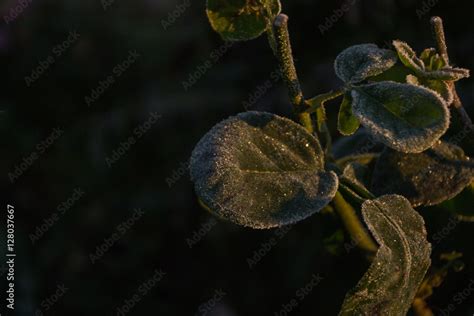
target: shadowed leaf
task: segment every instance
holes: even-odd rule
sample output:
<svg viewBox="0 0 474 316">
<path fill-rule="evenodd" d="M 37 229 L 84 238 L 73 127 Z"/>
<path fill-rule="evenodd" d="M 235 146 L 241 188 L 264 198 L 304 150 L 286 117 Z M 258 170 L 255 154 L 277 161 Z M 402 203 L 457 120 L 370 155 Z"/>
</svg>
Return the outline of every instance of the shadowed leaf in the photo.
<svg viewBox="0 0 474 316">
<path fill-rule="evenodd" d="M 372 263 L 368 270 L 353 290 L 347 294 L 339 315 L 391 315 L 395 316 L 406 315 L 418 288 L 430 264 L 431 245 L 427 241 L 423 218 L 412 208 L 408 200 L 398 195 L 386 195 L 373 200 L 368 200 L 362 204 L 362 213 L 365 221 L 370 231 L 380 246 Z"/>
<path fill-rule="evenodd" d="M 382 82 L 356 87 L 352 90 L 353 104 L 353 112 L 367 129 L 371 133 L 382 142 L 398 151 L 407 152 L 420 152 L 432 146 L 447 130 L 449 123 L 449 111 L 443 99 L 437 94 L 429 89 L 408 84 L 403 84 L 392 82 Z"/>
<path fill-rule="evenodd" d="M 197 194 L 208 207 L 219 216 L 241 225 L 257 228 L 268 228 L 295 223 L 317 212 L 329 203 L 335 194 L 338 186 L 338 179 L 333 171 L 325 171 L 323 152 L 317 139 L 307 132 L 303 127 L 288 119 L 264 112 L 246 112 L 230 118 L 214 126 L 201 140 L 193 151 L 190 164 L 191 174 Z"/>
<path fill-rule="evenodd" d="M 253 39 L 263 34 L 281 10 L 281 5 L 279 0 L 207 0 L 207 14 L 212 27 L 217 32 L 221 35 L 224 40 L 231 41 L 240 41 Z"/>
<path fill-rule="evenodd" d="M 474 162 L 470 161 L 464 154 L 462 149 L 454 145 L 443 142 L 439 142 L 430 149 L 424 152 L 416 154 L 408 154 L 397 152 L 388 148 L 384 150 L 376 163 L 372 180 L 372 190 L 375 194 L 380 195 L 391 193 L 403 195 L 411 202 L 413 206 L 438 204 L 455 196 L 459 193 L 474 180 Z"/>
</svg>

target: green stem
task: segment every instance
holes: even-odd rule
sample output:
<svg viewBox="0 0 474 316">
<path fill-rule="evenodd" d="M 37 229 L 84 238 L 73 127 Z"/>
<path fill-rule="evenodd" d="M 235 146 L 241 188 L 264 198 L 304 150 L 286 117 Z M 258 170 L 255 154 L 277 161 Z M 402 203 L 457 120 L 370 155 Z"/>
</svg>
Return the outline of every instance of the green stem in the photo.
<svg viewBox="0 0 474 316">
<path fill-rule="evenodd" d="M 310 115 L 311 114 L 305 113 L 302 110 L 305 106 L 304 98 L 298 78 L 293 58 L 288 28 L 288 16 L 281 14 L 276 17 L 276 18 L 273 24 L 273 35 L 275 44 L 274 53 L 279 62 L 283 77 L 288 89 L 290 100 L 293 105 L 294 109 L 298 116 L 300 122 L 311 134 L 313 131 L 313 126 Z M 273 44 L 273 39 L 269 41 Z"/>
<path fill-rule="evenodd" d="M 354 241 L 357 242 L 358 247 L 370 253 L 375 253 L 379 247 L 368 233 L 359 219 L 354 208 L 345 200 L 340 192 L 337 192 L 332 202 L 335 207 L 336 211 L 342 219 L 344 225 Z"/>
<path fill-rule="evenodd" d="M 318 95 L 310 99 L 306 100 L 307 105 L 309 106 L 305 111 L 305 112 L 310 113 L 315 112 L 320 108 L 324 106 L 325 102 L 336 98 L 344 94 L 344 90 L 345 89 L 341 88 L 334 91 L 332 91 Z"/>
</svg>

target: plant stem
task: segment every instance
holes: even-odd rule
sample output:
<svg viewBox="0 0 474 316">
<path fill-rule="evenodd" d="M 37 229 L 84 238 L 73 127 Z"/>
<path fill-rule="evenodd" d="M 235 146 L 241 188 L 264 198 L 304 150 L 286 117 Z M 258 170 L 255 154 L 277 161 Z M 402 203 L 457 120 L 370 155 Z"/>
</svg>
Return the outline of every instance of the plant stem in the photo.
<svg viewBox="0 0 474 316">
<path fill-rule="evenodd" d="M 438 49 L 439 52 L 441 57 L 446 65 L 449 65 L 449 55 L 448 55 L 446 42 L 444 29 L 443 24 L 443 22 L 441 18 L 437 16 L 433 16 L 430 21 L 432 26 L 433 35 L 437 43 Z"/>
<path fill-rule="evenodd" d="M 310 113 L 314 112 L 319 108 L 323 106 L 324 106 L 325 102 L 336 98 L 344 94 L 344 90 L 345 89 L 341 88 L 334 91 L 332 91 L 318 95 L 310 99 L 306 100 L 306 103 L 311 107 L 308 107 L 305 111 L 305 112 Z"/>
<path fill-rule="evenodd" d="M 438 49 L 439 53 L 445 64 L 449 67 L 449 58 L 445 36 L 444 28 L 442 18 L 435 16 L 430 20 L 432 27 L 433 35 L 437 44 Z M 453 94 L 453 100 L 452 104 L 456 109 L 464 125 L 474 132 L 474 126 L 470 118 L 464 108 L 457 92 L 454 82 L 449 82 L 450 88 Z"/>
<path fill-rule="evenodd" d="M 344 225 L 354 241 L 357 242 L 358 247 L 370 253 L 373 253 L 377 251 L 378 247 L 375 242 L 372 238 L 368 233 L 359 219 L 354 208 L 343 198 L 342 194 L 338 191 L 335 196 L 332 202 L 335 207 L 336 211 L 342 219 Z"/>
<path fill-rule="evenodd" d="M 273 24 L 273 33 L 275 44 L 275 48 L 274 53 L 279 62 L 283 77 L 288 89 L 290 100 L 293 105 L 294 109 L 298 116 L 300 122 L 311 134 L 313 131 L 313 126 L 310 115 L 307 113 L 303 113 L 302 109 L 305 105 L 304 98 L 298 78 L 293 58 L 288 28 L 288 16 L 281 14 L 276 17 L 276 18 Z"/>
</svg>

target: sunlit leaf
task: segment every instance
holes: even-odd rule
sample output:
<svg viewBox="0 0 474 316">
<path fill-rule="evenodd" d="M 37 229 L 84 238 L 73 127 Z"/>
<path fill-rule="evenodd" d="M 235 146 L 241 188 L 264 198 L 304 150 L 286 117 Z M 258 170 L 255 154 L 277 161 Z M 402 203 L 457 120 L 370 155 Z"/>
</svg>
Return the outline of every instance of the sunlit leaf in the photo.
<svg viewBox="0 0 474 316">
<path fill-rule="evenodd" d="M 392 82 L 381 82 L 355 87 L 352 92 L 353 102 L 353 112 L 367 129 L 371 133 L 382 142 L 398 151 L 407 152 L 420 152 L 432 146 L 448 129 L 450 115 L 447 106 L 442 98 L 437 94 L 429 89 L 409 84 L 403 84 Z"/>
<path fill-rule="evenodd" d="M 190 164 L 190 170 L 197 194 L 208 207 L 219 216 L 241 225 L 257 228 L 268 228 L 295 223 L 319 211 L 331 201 L 338 187 L 338 179 L 333 171 L 325 171 L 323 152 L 317 139 L 306 131 L 303 127 L 290 120 L 273 114 L 261 112 L 246 112 L 230 118 L 214 126 L 201 140 L 193 151 Z"/>
<path fill-rule="evenodd" d="M 464 154 L 462 149 L 454 145 L 444 142 L 439 142 L 431 148 L 421 153 L 415 154 L 407 154 L 398 152 L 387 148 L 381 155 L 376 163 L 372 179 L 372 192 L 379 195 L 391 193 L 403 195 L 411 202 L 413 206 L 438 204 L 455 196 L 459 193 L 474 180 L 474 162 L 469 160 Z"/>
<path fill-rule="evenodd" d="M 402 41 L 398 40 L 394 40 L 392 43 L 396 50 L 400 59 L 403 64 L 417 73 L 424 72 L 425 68 L 423 61 L 416 56 L 416 52 L 406 43 Z"/>
<path fill-rule="evenodd" d="M 457 81 L 464 78 L 468 78 L 470 76 L 470 72 L 468 69 L 460 68 L 455 68 L 447 67 L 434 71 L 430 71 L 423 73 L 423 77 L 430 79 L 442 80 L 451 81 Z"/>
<path fill-rule="evenodd" d="M 238 41 L 254 39 L 264 33 L 271 24 L 275 18 L 281 11 L 281 5 L 279 0 L 207 0 L 207 14 L 212 27 L 217 32 L 221 35 L 224 40 L 231 41 Z"/>
<path fill-rule="evenodd" d="M 438 93 L 444 100 L 446 104 L 450 105 L 453 101 L 453 95 L 452 90 L 450 86 L 447 82 L 440 80 L 433 80 L 421 78 L 417 78 L 417 77 L 412 75 L 408 75 L 406 79 L 407 79 L 407 83 L 413 84 L 419 86 L 423 86 Z"/>
<path fill-rule="evenodd" d="M 341 134 L 346 136 L 351 135 L 356 132 L 360 125 L 358 118 L 353 115 L 352 110 L 352 98 L 349 94 L 345 94 L 339 109 L 338 120 L 338 129 Z"/>
<path fill-rule="evenodd" d="M 373 261 L 368 270 L 353 290 L 347 294 L 339 315 L 390 315 L 397 316 L 406 315 L 419 286 L 430 264 L 431 245 L 427 241 L 423 218 L 412 208 L 408 200 L 398 195 L 387 195 L 364 202 L 362 206 L 362 213 L 365 221 L 370 231 L 380 246 Z"/>
<path fill-rule="evenodd" d="M 351 46 L 340 53 L 337 57 L 334 65 L 337 76 L 345 82 L 357 83 L 364 80 L 369 77 L 375 76 L 380 74 L 394 66 L 397 60 L 396 54 L 390 50 L 378 48 L 375 44 L 361 44 L 359 45 Z"/>
</svg>

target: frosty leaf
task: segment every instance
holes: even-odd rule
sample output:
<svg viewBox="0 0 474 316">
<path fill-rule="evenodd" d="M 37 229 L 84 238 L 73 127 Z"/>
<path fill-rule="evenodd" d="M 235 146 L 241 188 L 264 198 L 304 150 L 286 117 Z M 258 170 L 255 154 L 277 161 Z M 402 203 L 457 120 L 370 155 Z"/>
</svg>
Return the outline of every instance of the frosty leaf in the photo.
<svg viewBox="0 0 474 316">
<path fill-rule="evenodd" d="M 460 68 L 453 68 L 448 67 L 433 71 L 424 72 L 423 77 L 429 79 L 443 80 L 450 81 L 457 81 L 464 78 L 468 78 L 470 75 L 470 73 L 468 69 Z"/>
<path fill-rule="evenodd" d="M 398 151 L 407 152 L 420 152 L 432 146 L 447 130 L 449 123 L 449 111 L 447 106 L 439 95 L 429 89 L 412 85 L 392 82 L 381 82 L 357 87 L 352 90 L 353 104 L 353 112 L 367 129 L 371 133 L 382 142 Z"/>
<path fill-rule="evenodd" d="M 191 177 L 195 184 L 196 191 L 201 200 L 217 215 L 238 224 L 255 228 L 268 228 L 290 224 L 302 220 L 320 210 L 330 202 L 335 194 L 338 186 L 338 179 L 333 171 L 325 171 L 323 152 L 317 139 L 306 131 L 303 127 L 290 120 L 273 114 L 261 112 L 246 112 L 230 118 L 216 125 L 204 136 L 193 151 L 190 164 Z"/>
<path fill-rule="evenodd" d="M 453 101 L 453 95 L 452 90 L 448 83 L 444 81 L 440 80 L 433 80 L 421 78 L 420 79 L 412 75 L 408 75 L 406 79 L 407 83 L 420 86 L 420 85 L 425 87 L 438 93 L 444 100 L 447 105 L 450 105 Z"/>
<path fill-rule="evenodd" d="M 341 134 L 346 136 L 351 135 L 356 132 L 360 125 L 359 119 L 353 115 L 352 110 L 352 99 L 350 94 L 345 94 L 340 107 L 338 117 L 338 129 Z"/>
<path fill-rule="evenodd" d="M 281 5 L 279 0 L 207 0 L 207 14 L 212 27 L 217 32 L 221 35 L 224 40 L 231 41 L 238 41 L 254 39 L 262 34 L 274 20 L 281 10 Z"/>
<path fill-rule="evenodd" d="M 392 43 L 395 48 L 402 63 L 407 67 L 411 69 L 417 73 L 423 72 L 425 70 L 425 66 L 422 60 L 417 57 L 415 51 L 406 43 L 402 41 L 398 40 L 394 40 Z"/>
<path fill-rule="evenodd" d="M 427 241 L 423 218 L 412 208 L 408 200 L 401 196 L 395 195 L 386 195 L 375 199 L 364 202 L 362 206 L 362 213 L 365 221 L 370 231 L 380 246 L 372 263 L 368 270 L 353 290 L 347 294 L 339 315 L 392 315 L 396 316 L 406 315 L 418 288 L 430 264 L 431 245 Z"/>
<path fill-rule="evenodd" d="M 361 44 L 359 45 L 351 46 L 340 53 L 337 57 L 334 65 L 337 76 L 345 82 L 357 83 L 364 80 L 369 77 L 375 76 L 380 74 L 394 66 L 397 60 L 396 54 L 390 50 L 378 48 L 375 44 Z"/>
<path fill-rule="evenodd" d="M 440 142 L 425 152 L 414 154 L 405 154 L 386 148 L 377 161 L 374 171 L 372 181 L 372 191 L 379 195 L 391 193 L 403 195 L 411 202 L 413 206 L 438 204 L 455 196 L 459 193 L 474 180 L 474 162 L 470 161 L 464 154 L 462 149 L 454 145 L 444 142 Z"/>
</svg>

